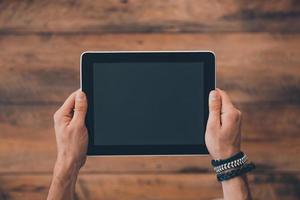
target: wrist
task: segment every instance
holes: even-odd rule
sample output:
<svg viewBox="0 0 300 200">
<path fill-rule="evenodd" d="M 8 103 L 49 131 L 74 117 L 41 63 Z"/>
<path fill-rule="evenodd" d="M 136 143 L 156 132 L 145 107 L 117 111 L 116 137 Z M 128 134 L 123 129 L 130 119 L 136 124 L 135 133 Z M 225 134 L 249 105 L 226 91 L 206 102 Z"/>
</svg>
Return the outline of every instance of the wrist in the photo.
<svg viewBox="0 0 300 200">
<path fill-rule="evenodd" d="M 252 199 L 250 191 L 248 185 L 247 176 L 245 173 L 244 175 L 235 177 L 229 180 L 221 182 L 224 194 L 224 199 L 233 199 L 233 197 L 237 199 L 245 200 L 249 200 Z M 233 192 L 227 192 L 225 191 L 235 191 Z M 233 195 L 235 196 L 230 196 Z"/>
<path fill-rule="evenodd" d="M 213 159 L 216 160 L 221 160 L 226 159 L 236 154 L 241 151 L 240 148 L 228 148 L 225 150 L 220 150 L 215 152 L 212 156 Z"/>
<path fill-rule="evenodd" d="M 71 180 L 75 178 L 76 179 L 80 169 L 76 163 L 67 160 L 57 159 L 57 160 L 54 167 L 54 177 L 58 177 L 60 179 L 66 179 Z"/>
</svg>

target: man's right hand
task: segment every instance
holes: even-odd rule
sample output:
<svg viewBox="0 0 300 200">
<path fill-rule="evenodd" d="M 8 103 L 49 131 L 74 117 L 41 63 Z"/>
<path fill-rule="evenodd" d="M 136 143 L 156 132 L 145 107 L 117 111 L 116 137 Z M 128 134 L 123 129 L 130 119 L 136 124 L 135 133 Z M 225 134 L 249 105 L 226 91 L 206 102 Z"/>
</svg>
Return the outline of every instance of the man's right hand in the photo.
<svg viewBox="0 0 300 200">
<path fill-rule="evenodd" d="M 234 107 L 229 97 L 226 92 L 219 89 L 217 89 L 210 92 L 209 99 L 209 116 L 206 130 L 205 139 L 208 150 L 213 159 L 217 160 L 221 159 L 225 159 L 232 156 L 240 151 L 241 133 L 241 113 L 238 109 Z"/>
<path fill-rule="evenodd" d="M 241 112 L 233 106 L 229 97 L 225 92 L 219 89 L 211 91 L 209 98 L 209 116 L 206 131 L 205 139 L 208 150 L 210 154 L 214 160 L 226 159 L 241 151 L 240 150 L 241 136 Z M 244 175 L 235 177 L 229 180 L 222 182 L 223 193 L 224 195 L 224 200 L 250 200 L 252 199 L 249 187 L 247 181 L 247 177 L 244 173 Z"/>
</svg>

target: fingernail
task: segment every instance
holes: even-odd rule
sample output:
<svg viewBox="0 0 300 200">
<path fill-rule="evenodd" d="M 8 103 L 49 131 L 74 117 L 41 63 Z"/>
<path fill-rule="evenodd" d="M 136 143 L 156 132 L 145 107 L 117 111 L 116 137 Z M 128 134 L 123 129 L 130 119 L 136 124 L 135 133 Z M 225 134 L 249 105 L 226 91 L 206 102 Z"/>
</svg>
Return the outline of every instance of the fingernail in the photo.
<svg viewBox="0 0 300 200">
<path fill-rule="evenodd" d="M 79 102 L 80 101 L 84 100 L 85 96 L 85 94 L 83 92 L 79 91 L 78 93 L 77 91 L 76 98 Z"/>
<path fill-rule="evenodd" d="M 218 96 L 218 95 L 217 91 L 214 90 L 210 92 L 209 99 L 212 101 L 217 100 Z"/>
</svg>

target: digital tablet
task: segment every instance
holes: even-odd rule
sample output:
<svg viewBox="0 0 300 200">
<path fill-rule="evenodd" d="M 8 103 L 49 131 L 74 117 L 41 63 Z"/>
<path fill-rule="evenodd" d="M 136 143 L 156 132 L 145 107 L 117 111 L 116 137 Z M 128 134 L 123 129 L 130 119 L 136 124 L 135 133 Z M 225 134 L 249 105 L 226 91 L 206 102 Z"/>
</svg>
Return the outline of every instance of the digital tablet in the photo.
<svg viewBox="0 0 300 200">
<path fill-rule="evenodd" d="M 81 89 L 86 93 L 88 101 L 88 109 L 86 117 L 86 124 L 89 136 L 88 155 L 181 155 L 204 154 L 208 153 L 205 143 L 205 132 L 208 115 L 208 100 L 209 92 L 215 88 L 215 58 L 213 52 L 203 51 L 166 51 L 130 52 L 84 52 L 81 56 Z"/>
</svg>

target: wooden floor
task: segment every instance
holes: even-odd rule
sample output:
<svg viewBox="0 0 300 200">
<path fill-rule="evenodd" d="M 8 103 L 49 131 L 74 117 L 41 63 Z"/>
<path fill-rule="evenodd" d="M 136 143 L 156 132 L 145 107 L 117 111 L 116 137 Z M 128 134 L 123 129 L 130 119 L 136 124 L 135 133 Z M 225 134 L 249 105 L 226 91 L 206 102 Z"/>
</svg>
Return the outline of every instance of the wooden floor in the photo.
<svg viewBox="0 0 300 200">
<path fill-rule="evenodd" d="M 86 50 L 194 50 L 209 49 L 217 54 L 217 86 L 228 91 L 234 102 L 244 112 L 243 131 L 243 149 L 257 165 L 257 170 L 250 175 L 251 186 L 255 199 L 282 200 L 295 200 L 300 198 L 300 48 L 300 2 L 296 0 L 229 0 L 225 1 L 213 0 L 106 0 L 98 1 L 92 0 L 22 1 L 0 0 L 0 199 L 14 200 L 18 199 L 29 200 L 42 199 L 46 197 L 56 152 L 52 118 L 53 113 L 70 93 L 79 87 L 79 55 Z M 221 186 L 216 180 L 209 164 L 210 157 L 135 157 L 122 158 L 89 158 L 78 179 L 76 199 L 125 200 L 181 200 L 214 199 L 222 197 Z"/>
</svg>

